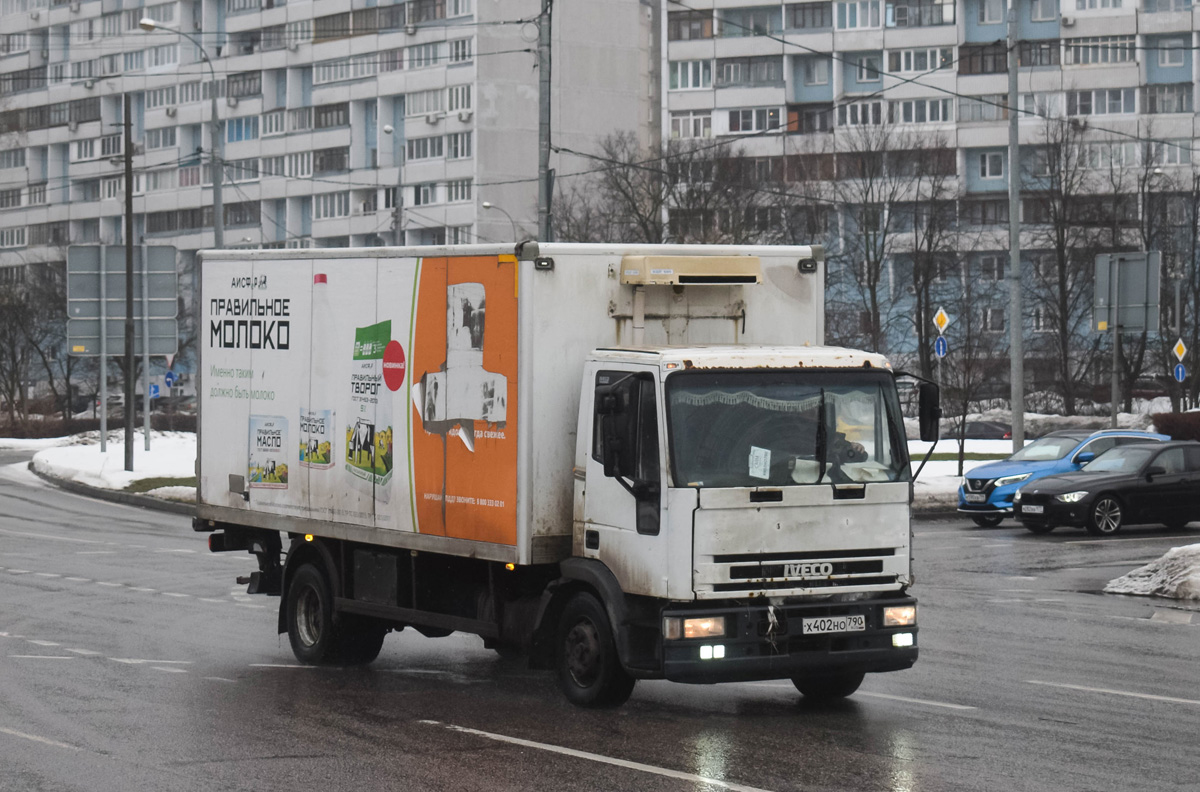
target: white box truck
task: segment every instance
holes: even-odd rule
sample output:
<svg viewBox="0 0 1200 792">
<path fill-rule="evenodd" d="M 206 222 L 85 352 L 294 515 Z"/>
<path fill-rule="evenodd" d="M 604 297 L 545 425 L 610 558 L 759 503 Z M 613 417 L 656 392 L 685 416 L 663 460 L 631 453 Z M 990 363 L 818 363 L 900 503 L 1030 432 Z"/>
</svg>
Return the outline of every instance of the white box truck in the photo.
<svg viewBox="0 0 1200 792">
<path fill-rule="evenodd" d="M 917 660 L 916 602 L 912 595 L 910 506 L 912 482 L 895 373 L 882 355 L 824 346 L 822 248 L 526 244 L 522 245 L 326 250 L 208 251 L 202 254 L 197 530 L 208 532 L 211 551 L 250 551 L 259 561 L 248 590 L 281 597 L 278 625 L 302 663 L 363 664 L 376 659 L 387 632 L 411 627 L 429 637 L 470 631 L 500 652 L 525 653 L 534 667 L 556 669 L 564 694 L 579 706 L 619 705 L 640 679 L 710 682 L 791 678 L 806 697 L 827 698 L 852 694 L 866 673 L 906 669 Z M 920 384 L 922 434 L 937 431 L 936 386 Z"/>
</svg>

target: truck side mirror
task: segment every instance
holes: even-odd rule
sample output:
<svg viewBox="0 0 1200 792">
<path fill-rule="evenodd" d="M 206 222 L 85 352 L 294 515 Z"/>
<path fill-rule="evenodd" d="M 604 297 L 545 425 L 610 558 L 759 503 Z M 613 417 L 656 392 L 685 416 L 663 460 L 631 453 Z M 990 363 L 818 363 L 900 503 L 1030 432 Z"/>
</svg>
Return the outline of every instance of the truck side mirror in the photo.
<svg viewBox="0 0 1200 792">
<path fill-rule="evenodd" d="M 597 392 L 596 401 L 596 410 L 598 414 L 606 416 L 619 414 L 623 411 L 621 401 L 611 389 L 605 389 Z"/>
<path fill-rule="evenodd" d="M 617 477 L 621 475 L 620 459 L 621 455 L 621 442 L 611 430 L 606 419 L 605 423 L 606 433 L 604 448 L 603 464 L 604 474 L 607 477 Z"/>
<path fill-rule="evenodd" d="M 924 442 L 936 442 L 939 438 L 939 424 L 941 415 L 940 400 L 940 392 L 937 384 L 921 381 L 918 385 L 919 403 L 918 411 L 920 439 Z"/>
</svg>

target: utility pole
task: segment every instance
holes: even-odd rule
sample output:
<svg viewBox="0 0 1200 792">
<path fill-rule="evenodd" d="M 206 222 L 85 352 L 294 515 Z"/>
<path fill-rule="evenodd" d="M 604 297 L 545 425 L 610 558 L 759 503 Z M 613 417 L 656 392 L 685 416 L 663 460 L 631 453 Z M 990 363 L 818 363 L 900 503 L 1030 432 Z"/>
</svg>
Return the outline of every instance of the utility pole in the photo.
<svg viewBox="0 0 1200 792">
<path fill-rule="evenodd" d="M 125 373 L 124 392 L 125 438 L 124 461 L 126 471 L 133 471 L 134 457 L 133 445 L 136 404 L 134 398 L 134 338 L 133 295 L 133 196 L 134 190 L 131 97 L 127 92 L 123 95 L 124 163 L 125 187 L 125 249 L 126 253 L 124 345 Z"/>
<path fill-rule="evenodd" d="M 550 160 L 551 104 L 551 24 L 553 0 L 543 0 L 541 13 L 538 22 L 539 115 L 538 215 L 538 239 L 543 242 L 552 241 L 551 230 L 551 173 L 549 165 Z"/>
<path fill-rule="evenodd" d="M 1016 0 L 1009 0 L 1008 19 L 1008 102 L 1009 124 L 1008 156 L 1009 236 L 1010 259 L 1009 266 L 1010 385 L 1012 445 L 1014 453 L 1022 449 L 1024 444 L 1024 413 L 1023 326 L 1021 304 L 1020 219 L 1018 74 L 1017 23 Z"/>
</svg>

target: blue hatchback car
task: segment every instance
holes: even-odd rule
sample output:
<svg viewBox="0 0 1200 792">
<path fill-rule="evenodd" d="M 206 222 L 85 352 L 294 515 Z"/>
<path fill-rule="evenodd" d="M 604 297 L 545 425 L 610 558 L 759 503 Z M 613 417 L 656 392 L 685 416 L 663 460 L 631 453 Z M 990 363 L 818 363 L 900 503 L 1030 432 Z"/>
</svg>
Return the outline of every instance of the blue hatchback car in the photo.
<svg viewBox="0 0 1200 792">
<path fill-rule="evenodd" d="M 1007 459 L 982 465 L 967 472 L 960 485 L 958 512 L 970 516 L 978 526 L 987 527 L 999 525 L 1004 518 L 1013 516 L 1013 494 L 1027 482 L 1051 475 L 1077 471 L 1087 462 L 1110 448 L 1125 444 L 1169 441 L 1170 436 L 1134 430 L 1107 430 L 1094 432 L 1071 430 L 1063 430 L 1051 433 L 1030 443 Z"/>
</svg>

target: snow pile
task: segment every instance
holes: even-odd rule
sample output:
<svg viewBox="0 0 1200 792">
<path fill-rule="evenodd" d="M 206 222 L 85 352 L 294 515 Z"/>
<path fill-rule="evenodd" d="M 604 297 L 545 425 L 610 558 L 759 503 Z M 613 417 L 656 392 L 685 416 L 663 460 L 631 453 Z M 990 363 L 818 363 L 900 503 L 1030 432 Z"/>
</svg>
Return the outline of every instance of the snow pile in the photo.
<svg viewBox="0 0 1200 792">
<path fill-rule="evenodd" d="M 36 471 L 51 477 L 69 480 L 104 489 L 123 490 L 132 482 L 151 477 L 185 478 L 195 476 L 196 447 L 195 434 L 179 432 L 151 432 L 151 451 L 145 451 L 144 434 L 136 432 L 134 451 L 134 471 L 124 471 L 124 451 L 123 434 L 117 439 L 110 439 L 105 453 L 101 453 L 98 434 L 74 438 L 81 442 L 42 449 L 34 457 L 32 463 Z M 150 491 L 151 496 L 194 501 L 195 487 L 166 487 Z"/>
<path fill-rule="evenodd" d="M 1104 589 L 1106 593 L 1154 596 L 1177 599 L 1200 600 L 1200 543 L 1174 548 L 1157 560 L 1134 570 L 1122 577 L 1110 581 Z"/>
<path fill-rule="evenodd" d="M 0 438 L 0 450 L 37 450 L 75 443 L 77 439 L 73 436 L 53 438 L 34 438 L 30 439 L 18 438 Z"/>
</svg>

